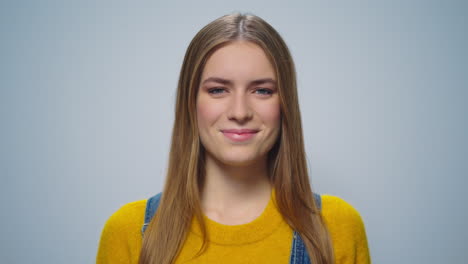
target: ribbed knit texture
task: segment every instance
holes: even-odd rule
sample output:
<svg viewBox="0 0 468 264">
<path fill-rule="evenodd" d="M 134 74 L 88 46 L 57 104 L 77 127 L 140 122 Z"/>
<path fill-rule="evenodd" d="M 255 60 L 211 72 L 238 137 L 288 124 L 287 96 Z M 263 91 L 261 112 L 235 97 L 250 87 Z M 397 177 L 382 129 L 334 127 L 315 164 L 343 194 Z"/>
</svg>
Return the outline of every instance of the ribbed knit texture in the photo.
<svg viewBox="0 0 468 264">
<path fill-rule="evenodd" d="M 190 260 L 198 251 L 202 242 L 201 232 L 195 217 L 191 224 L 191 228 L 182 250 L 176 259 L 175 263 L 223 263 L 227 264 L 236 263 L 277 263 L 288 264 L 291 252 L 293 231 L 284 220 L 278 210 L 275 199 L 271 199 L 260 216 L 248 223 L 240 225 L 224 225 L 216 222 L 204 216 L 208 229 L 210 242 L 207 251 L 197 258 Z M 144 219 L 146 200 L 142 200 L 125 205 L 110 217 L 103 229 L 96 260 L 97 264 L 132 263 L 137 264 L 142 242 L 141 229 Z M 331 234 L 337 263 L 354 263 L 365 264 L 370 263 L 370 258 L 364 224 L 359 214 L 351 205 L 340 198 L 334 196 L 322 195 L 322 214 Z M 271 198 L 275 197 L 273 190 Z"/>
</svg>

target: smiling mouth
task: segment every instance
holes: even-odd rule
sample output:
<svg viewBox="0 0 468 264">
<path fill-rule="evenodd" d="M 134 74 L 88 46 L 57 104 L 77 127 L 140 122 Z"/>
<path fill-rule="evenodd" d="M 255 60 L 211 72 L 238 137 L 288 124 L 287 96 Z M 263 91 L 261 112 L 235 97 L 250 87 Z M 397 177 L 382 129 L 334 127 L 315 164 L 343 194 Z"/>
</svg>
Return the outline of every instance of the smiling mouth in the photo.
<svg viewBox="0 0 468 264">
<path fill-rule="evenodd" d="M 241 142 L 246 141 L 252 138 L 257 134 L 259 130 L 253 129 L 226 129 L 220 131 L 229 139 L 236 142 Z"/>
</svg>

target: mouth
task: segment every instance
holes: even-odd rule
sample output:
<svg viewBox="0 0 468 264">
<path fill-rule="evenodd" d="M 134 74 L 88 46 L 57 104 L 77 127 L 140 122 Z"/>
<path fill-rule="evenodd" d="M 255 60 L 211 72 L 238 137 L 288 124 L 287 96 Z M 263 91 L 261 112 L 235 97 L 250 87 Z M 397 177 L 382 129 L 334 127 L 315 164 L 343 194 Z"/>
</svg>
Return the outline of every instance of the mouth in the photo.
<svg viewBox="0 0 468 264">
<path fill-rule="evenodd" d="M 260 130 L 252 129 L 227 129 L 225 130 L 221 130 L 221 131 L 224 135 L 225 136 L 232 141 L 237 142 L 242 142 L 247 141 L 255 136 L 259 131 Z"/>
</svg>

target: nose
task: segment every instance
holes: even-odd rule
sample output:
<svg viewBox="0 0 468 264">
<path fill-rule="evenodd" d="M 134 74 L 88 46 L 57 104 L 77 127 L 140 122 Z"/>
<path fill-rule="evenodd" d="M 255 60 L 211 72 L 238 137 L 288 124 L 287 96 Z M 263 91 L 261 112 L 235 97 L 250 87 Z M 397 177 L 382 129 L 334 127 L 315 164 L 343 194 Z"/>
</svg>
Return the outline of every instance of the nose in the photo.
<svg viewBox="0 0 468 264">
<path fill-rule="evenodd" d="M 227 115 L 229 120 L 234 120 L 240 123 L 244 123 L 249 120 L 252 119 L 252 109 L 251 109 L 248 101 L 245 94 L 241 93 L 238 93 L 231 97 L 231 101 L 229 102 L 229 106 Z"/>
</svg>

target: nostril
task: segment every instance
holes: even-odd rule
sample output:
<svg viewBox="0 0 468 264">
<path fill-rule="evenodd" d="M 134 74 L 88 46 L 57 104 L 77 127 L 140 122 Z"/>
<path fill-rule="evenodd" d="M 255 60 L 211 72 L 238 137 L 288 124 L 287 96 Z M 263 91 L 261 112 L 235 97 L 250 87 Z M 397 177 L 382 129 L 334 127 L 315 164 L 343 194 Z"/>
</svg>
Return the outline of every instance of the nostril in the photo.
<svg viewBox="0 0 468 264">
<path fill-rule="evenodd" d="M 228 114 L 228 119 L 233 119 L 240 120 L 251 119 L 253 115 L 252 111 L 250 109 L 246 108 L 233 108 L 235 109 L 231 109 L 231 110 Z"/>
</svg>

